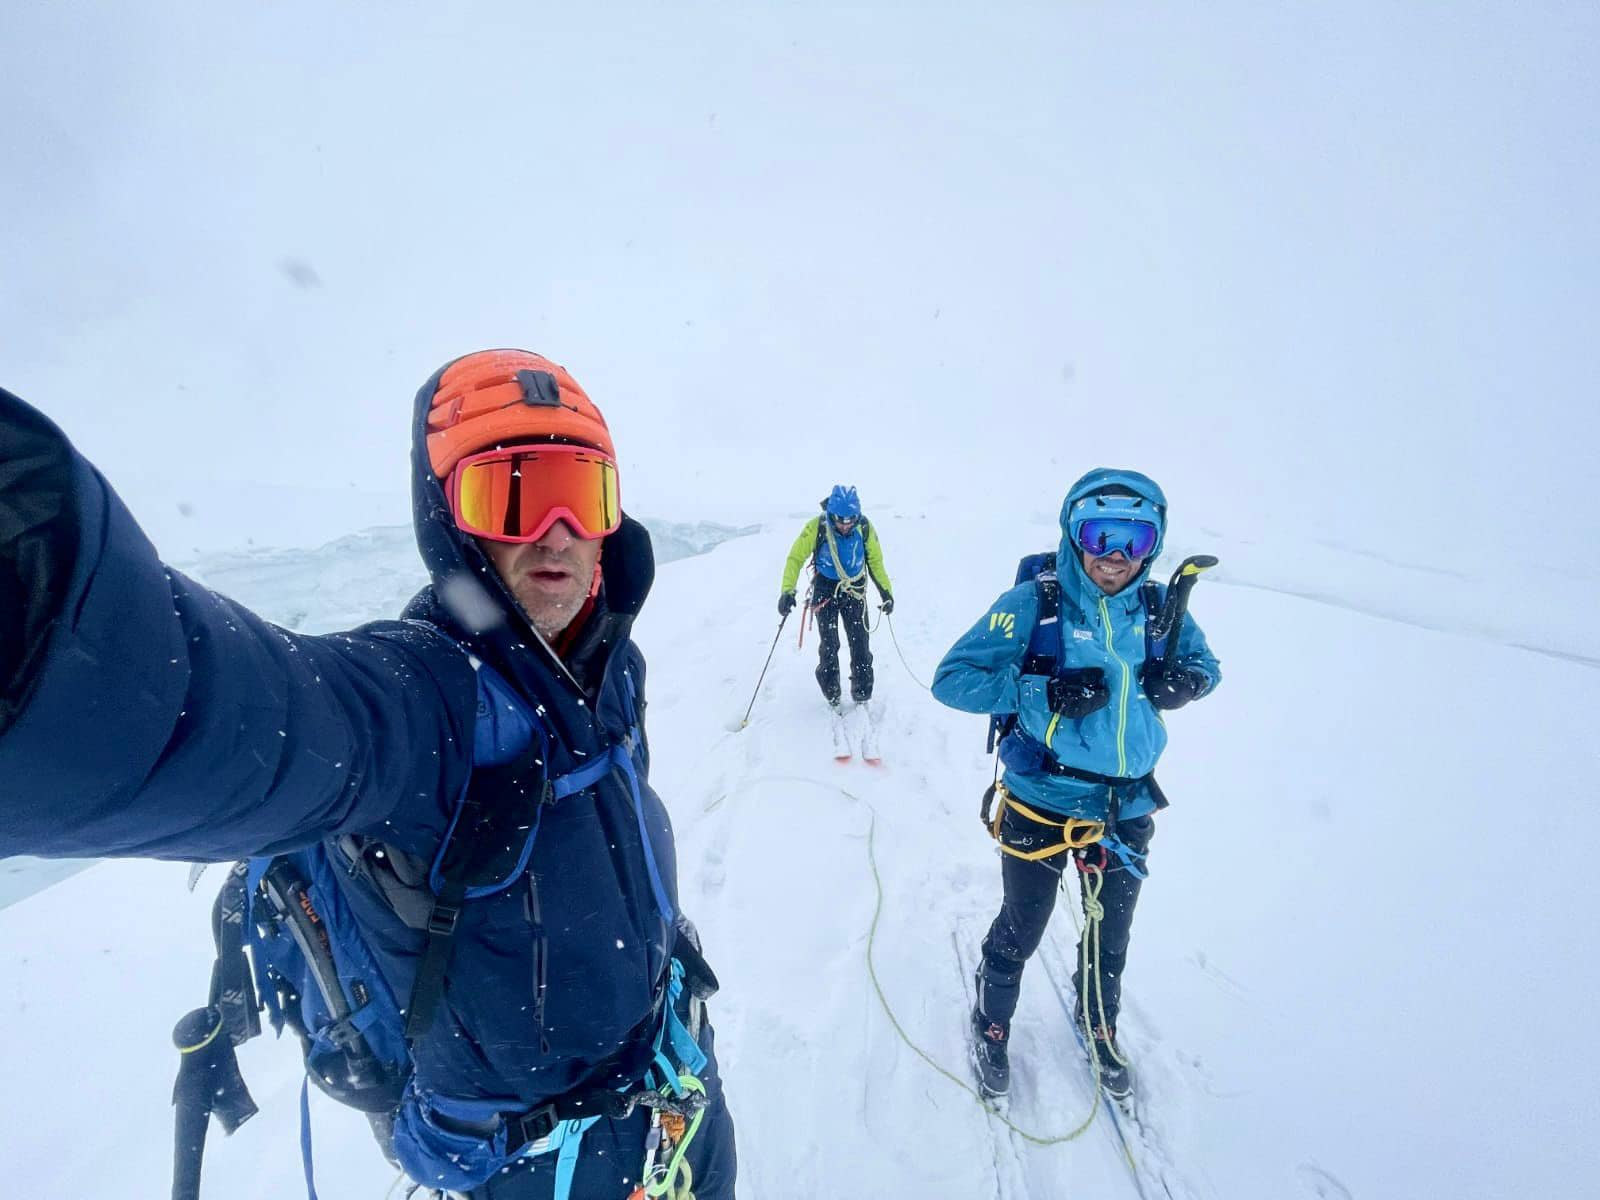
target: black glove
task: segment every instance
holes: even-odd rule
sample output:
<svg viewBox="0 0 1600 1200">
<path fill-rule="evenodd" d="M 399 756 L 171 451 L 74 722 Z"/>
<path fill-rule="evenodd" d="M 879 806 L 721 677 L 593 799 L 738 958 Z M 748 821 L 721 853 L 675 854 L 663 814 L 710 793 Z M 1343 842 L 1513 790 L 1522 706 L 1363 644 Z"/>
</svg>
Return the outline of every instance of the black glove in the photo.
<svg viewBox="0 0 1600 1200">
<path fill-rule="evenodd" d="M 881 610 L 884 614 L 891 614 L 894 608 L 894 600 L 892 595 L 884 595 L 882 599 Z"/>
<path fill-rule="evenodd" d="M 1209 685 L 1209 679 L 1199 671 L 1177 667 L 1164 668 L 1152 665 L 1146 667 L 1141 674 L 1141 684 L 1152 705 L 1160 710 L 1172 710 L 1180 708 L 1204 693 Z"/>
<path fill-rule="evenodd" d="M 1048 705 L 1052 711 L 1062 716 L 1075 719 L 1083 717 L 1106 706 L 1111 696 L 1101 668 L 1073 668 L 1051 678 L 1047 686 Z"/>
<path fill-rule="evenodd" d="M 796 595 L 794 591 L 785 591 L 780 594 L 778 605 L 778 611 L 781 617 L 785 617 L 794 609 L 796 602 Z"/>
</svg>

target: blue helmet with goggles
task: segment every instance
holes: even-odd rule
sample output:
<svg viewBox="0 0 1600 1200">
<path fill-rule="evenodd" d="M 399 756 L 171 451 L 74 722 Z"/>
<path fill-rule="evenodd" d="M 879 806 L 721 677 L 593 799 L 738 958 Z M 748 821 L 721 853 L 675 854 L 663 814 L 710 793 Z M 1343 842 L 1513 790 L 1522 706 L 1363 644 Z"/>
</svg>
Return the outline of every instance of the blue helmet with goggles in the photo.
<svg viewBox="0 0 1600 1200">
<path fill-rule="evenodd" d="M 1086 475 L 1072 489 L 1062 512 L 1062 526 L 1072 546 L 1094 558 L 1119 552 L 1129 559 L 1148 559 L 1160 549 L 1165 522 L 1165 496 L 1154 482 L 1138 472 L 1104 469 Z"/>
<path fill-rule="evenodd" d="M 842 485 L 835 485 L 825 503 L 825 511 L 835 521 L 841 523 L 854 522 L 860 518 L 861 508 L 856 488 Z"/>
</svg>

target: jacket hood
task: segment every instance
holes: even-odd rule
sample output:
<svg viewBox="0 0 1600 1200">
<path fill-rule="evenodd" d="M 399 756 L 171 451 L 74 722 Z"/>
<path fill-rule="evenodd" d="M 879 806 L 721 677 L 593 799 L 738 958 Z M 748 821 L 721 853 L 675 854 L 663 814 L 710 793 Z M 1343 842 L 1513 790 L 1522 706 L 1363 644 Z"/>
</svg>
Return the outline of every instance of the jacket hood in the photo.
<svg viewBox="0 0 1600 1200">
<path fill-rule="evenodd" d="M 534 629 L 476 541 L 456 526 L 447 503 L 443 482 L 434 475 L 427 446 L 428 416 L 432 399 L 451 360 L 434 373 L 416 394 L 413 417 L 411 465 L 414 528 L 419 550 L 432 584 L 409 605 L 407 614 L 439 623 L 510 680 L 525 682 L 530 648 L 545 667 L 567 677 L 586 692 L 599 680 L 587 678 L 586 665 L 603 664 L 610 646 L 626 639 L 653 583 L 654 561 L 649 531 L 624 513 L 620 527 L 605 539 L 601 557 L 602 584 L 593 609 L 565 664 Z"/>
<path fill-rule="evenodd" d="M 1147 578 L 1163 547 L 1167 528 L 1167 500 L 1163 491 L 1151 478 L 1137 471 L 1115 468 L 1096 468 L 1079 478 L 1068 491 L 1060 512 L 1061 539 L 1058 547 L 1057 574 L 1065 590 L 1074 585 L 1079 604 L 1086 610 L 1095 604 L 1104 593 L 1085 573 L 1078 550 L 1071 540 L 1071 528 L 1079 503 L 1101 493 L 1131 495 L 1142 499 L 1152 507 L 1150 517 L 1157 526 L 1157 542 L 1133 580 L 1111 600 L 1116 601 L 1138 600 L 1139 588 Z"/>
</svg>

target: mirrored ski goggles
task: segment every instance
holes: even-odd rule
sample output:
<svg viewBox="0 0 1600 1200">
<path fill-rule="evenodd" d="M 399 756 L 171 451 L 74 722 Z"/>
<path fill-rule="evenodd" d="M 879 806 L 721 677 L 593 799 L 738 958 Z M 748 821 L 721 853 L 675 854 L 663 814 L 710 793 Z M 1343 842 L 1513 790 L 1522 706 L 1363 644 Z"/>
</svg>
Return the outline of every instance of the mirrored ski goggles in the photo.
<svg viewBox="0 0 1600 1200">
<path fill-rule="evenodd" d="M 539 541 L 557 521 L 565 521 L 575 536 L 589 541 L 605 537 L 620 527 L 621 517 L 618 477 L 615 461 L 600 451 L 576 445 L 542 444 L 494 450 L 464 458 L 453 470 L 447 493 L 457 526 L 468 534 L 500 542 L 525 543 Z"/>
<path fill-rule="evenodd" d="M 1082 522 L 1075 528 L 1074 541 L 1079 548 L 1093 557 L 1101 557 L 1119 551 L 1132 560 L 1147 557 L 1154 549 L 1158 539 L 1158 529 L 1153 523 L 1121 518 L 1092 518 Z"/>
</svg>

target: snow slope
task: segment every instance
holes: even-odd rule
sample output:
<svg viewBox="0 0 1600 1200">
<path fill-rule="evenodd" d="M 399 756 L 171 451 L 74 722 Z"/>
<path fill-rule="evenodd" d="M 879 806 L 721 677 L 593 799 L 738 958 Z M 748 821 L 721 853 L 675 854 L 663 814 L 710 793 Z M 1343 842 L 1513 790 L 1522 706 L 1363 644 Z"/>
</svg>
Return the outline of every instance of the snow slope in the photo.
<svg viewBox="0 0 1600 1200">
<path fill-rule="evenodd" d="M 1588 1196 L 1600 1159 L 1591 1136 L 1600 1043 L 1585 1004 L 1600 982 L 1600 940 L 1588 916 L 1600 900 L 1587 860 L 1600 820 L 1586 800 L 1597 766 L 1589 709 L 1600 675 L 1572 657 L 1513 648 L 1407 587 L 1376 558 L 1325 548 L 1285 568 L 1313 586 L 1293 589 L 1229 564 L 1230 540 L 1179 529 L 1181 549 L 1214 548 L 1226 561 L 1193 601 L 1227 675 L 1217 695 L 1175 715 L 1162 777 L 1174 806 L 1160 818 L 1129 971 L 1123 1033 L 1141 1071 L 1155 1145 L 1138 1150 L 1150 1194 L 1200 1198 Z M 895 1028 L 964 1080 L 962 970 L 998 902 L 998 862 L 974 815 L 989 774 L 980 719 L 943 710 L 920 690 L 942 652 L 1004 586 L 1020 553 L 1055 544 L 1048 519 L 1004 531 L 976 513 L 876 511 L 897 598 L 896 624 L 875 634 L 886 767 L 836 766 L 811 672 L 813 636 L 797 654 L 790 620 L 746 730 L 733 732 L 773 637 L 777 576 L 794 529 L 783 521 L 664 568 L 637 632 L 650 662 L 653 772 L 677 822 L 683 895 L 725 985 L 712 1011 L 739 1129 L 743 1197 L 1131 1197 L 1139 1194 L 1100 1123 L 1071 1143 L 1039 1148 L 1004 1130 L 904 1043 Z M 29 1195 L 160 1197 L 168 1186 L 172 1020 L 202 998 L 210 959 L 208 913 L 216 871 L 190 896 L 179 864 L 105 863 L 0 913 L 0 1056 L 12 1085 L 0 1092 L 0 1157 L 25 1165 Z M 333 556 L 285 554 L 272 571 L 237 571 L 225 586 L 269 616 L 318 630 L 391 612 L 409 546 L 360 534 Z M 1074 932 L 1058 910 L 1042 958 L 1028 969 L 1013 1043 L 1018 1079 L 1009 1119 L 1032 1134 L 1058 1135 L 1081 1123 L 1090 1103 L 1050 975 L 1064 972 Z M 243 1058 L 262 1115 L 211 1147 L 207 1194 L 238 1200 L 299 1195 L 295 1050 L 262 1039 Z M 313 1096 L 321 1195 L 377 1200 L 393 1182 L 361 1119 Z M 1393 621 L 1359 611 L 1374 595 L 1420 607 Z M 867 969 L 868 942 L 893 1020 L 880 1003 Z"/>
</svg>

